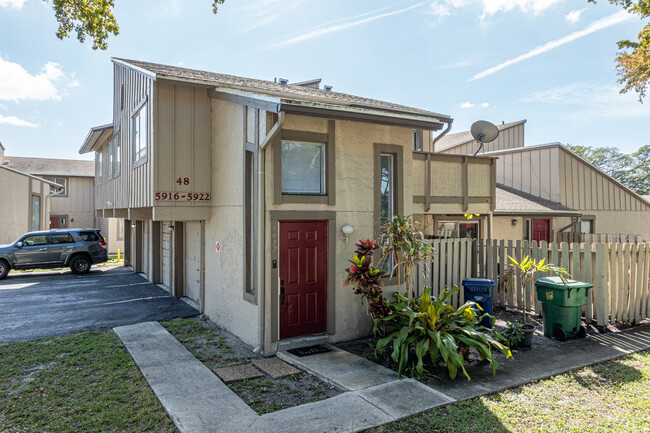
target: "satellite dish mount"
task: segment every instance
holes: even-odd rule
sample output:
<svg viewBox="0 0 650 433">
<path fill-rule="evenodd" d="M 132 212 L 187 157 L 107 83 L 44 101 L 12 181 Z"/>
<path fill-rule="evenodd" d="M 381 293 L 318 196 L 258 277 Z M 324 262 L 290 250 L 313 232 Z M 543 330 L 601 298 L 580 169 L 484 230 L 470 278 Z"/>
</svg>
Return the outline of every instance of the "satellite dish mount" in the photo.
<svg viewBox="0 0 650 433">
<path fill-rule="evenodd" d="M 470 131 L 473 137 L 476 141 L 480 143 L 478 150 L 474 154 L 475 157 L 481 150 L 485 144 L 493 141 L 497 138 L 499 134 L 499 130 L 495 125 L 490 122 L 482 120 L 480 120 L 473 123 L 471 127 Z"/>
</svg>

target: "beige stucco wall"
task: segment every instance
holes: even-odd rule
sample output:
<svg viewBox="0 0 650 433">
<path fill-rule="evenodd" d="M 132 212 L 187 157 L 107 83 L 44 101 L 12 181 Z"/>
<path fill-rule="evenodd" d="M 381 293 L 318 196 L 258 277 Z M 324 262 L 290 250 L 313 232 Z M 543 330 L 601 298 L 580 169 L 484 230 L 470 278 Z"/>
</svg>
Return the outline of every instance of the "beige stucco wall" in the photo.
<svg viewBox="0 0 650 433">
<path fill-rule="evenodd" d="M 493 216 L 493 238 L 495 239 L 508 241 L 509 240 L 515 241 L 524 239 L 525 224 L 525 220 L 523 217 L 507 216 Z M 515 226 L 511 225 L 513 220 L 518 221 Z"/>
<path fill-rule="evenodd" d="M 334 273 L 334 281 L 329 283 L 334 285 L 335 299 L 334 324 L 328 323 L 331 342 L 347 340 L 367 334 L 371 324 L 359 297 L 354 295 L 351 288 L 342 286 L 350 260 L 354 254 L 356 240 L 363 238 L 373 238 L 374 206 L 375 202 L 374 189 L 374 143 L 388 144 L 403 146 L 404 181 L 399 193 L 404 194 L 404 214 L 411 214 L 413 210 L 411 169 L 412 165 L 411 141 L 413 131 L 409 128 L 336 120 L 335 137 L 336 204 L 270 204 L 268 211 L 284 211 L 291 210 L 336 212 L 336 224 L 335 245 L 328 245 L 328 248 L 335 248 Z M 287 116 L 284 129 L 327 133 L 327 120 L 298 116 Z M 339 237 L 340 228 L 347 223 L 354 227 L 354 232 L 347 243 Z M 268 183 L 266 198 L 268 203 L 273 203 L 273 176 L 267 176 Z M 267 156 L 267 173 L 273 173 L 272 149 Z M 267 256 L 271 254 L 272 242 L 269 231 L 267 238 Z M 271 329 L 272 319 L 267 313 L 266 329 Z M 267 268 L 267 282 L 272 278 L 272 270 Z M 269 298 L 267 309 L 275 301 Z M 332 312 L 328 310 L 328 317 L 332 317 Z M 270 344 L 270 336 L 267 336 L 267 344 Z M 267 218 L 267 225 L 272 222 Z"/>
<path fill-rule="evenodd" d="M 257 306 L 243 298 L 243 260 L 244 256 L 242 227 L 243 223 L 243 112 L 241 105 L 214 99 L 212 99 L 212 174 L 211 181 L 212 199 L 211 218 L 206 221 L 205 240 L 205 313 L 220 326 L 240 337 L 245 343 L 256 346 L 258 333 Z M 222 253 L 216 253 L 215 245 L 218 240 L 222 246 Z"/>
</svg>

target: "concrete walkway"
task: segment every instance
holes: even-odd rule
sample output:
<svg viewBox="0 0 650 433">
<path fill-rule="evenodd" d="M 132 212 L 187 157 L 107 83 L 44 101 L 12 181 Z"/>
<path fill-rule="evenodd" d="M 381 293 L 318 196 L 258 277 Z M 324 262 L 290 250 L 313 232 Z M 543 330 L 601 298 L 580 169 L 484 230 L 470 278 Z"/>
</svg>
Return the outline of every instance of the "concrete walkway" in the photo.
<svg viewBox="0 0 650 433">
<path fill-rule="evenodd" d="M 602 335 L 568 343 L 555 350 L 517 353 L 517 361 L 506 361 L 493 378 L 490 367 L 481 364 L 470 369 L 471 383 L 459 377 L 456 381 L 445 380 L 428 386 L 412 379 L 398 380 L 394 372 L 350 353 L 331 346 L 332 352 L 300 358 L 282 351 L 278 356 L 291 363 L 346 391 L 336 397 L 259 416 L 156 322 L 114 328 L 157 396 L 181 432 L 355 432 L 386 423 L 454 402 L 493 392 L 634 352 L 650 348 L 650 326 L 640 327 L 621 333 Z"/>
</svg>

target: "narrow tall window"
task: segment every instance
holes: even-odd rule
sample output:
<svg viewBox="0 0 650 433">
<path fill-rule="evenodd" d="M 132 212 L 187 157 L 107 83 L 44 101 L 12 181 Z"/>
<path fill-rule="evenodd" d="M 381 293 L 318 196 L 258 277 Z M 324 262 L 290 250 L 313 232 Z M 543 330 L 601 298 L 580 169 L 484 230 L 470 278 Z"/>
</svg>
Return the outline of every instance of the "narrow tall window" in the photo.
<svg viewBox="0 0 650 433">
<path fill-rule="evenodd" d="M 381 154 L 381 182 L 380 191 L 381 195 L 380 200 L 380 214 L 381 224 L 383 224 L 391 219 L 395 213 L 395 157 L 391 154 Z"/>
<path fill-rule="evenodd" d="M 31 230 L 36 231 L 41 230 L 41 197 L 36 195 L 32 195 L 32 213 Z"/>
<path fill-rule="evenodd" d="M 114 137 L 112 141 L 112 151 L 111 156 L 112 162 L 111 160 L 110 168 L 112 176 L 117 176 L 120 172 L 121 150 L 121 142 L 119 132 Z"/>
<path fill-rule="evenodd" d="M 256 210 L 255 189 L 255 153 L 246 149 L 244 157 L 244 198 L 245 252 L 245 292 L 250 295 L 255 295 L 256 289 L 256 273 L 255 222 L 257 214 Z"/>
<path fill-rule="evenodd" d="M 136 114 L 133 118 L 133 140 L 134 162 L 145 158 L 147 154 L 147 108 L 146 103 Z"/>
<path fill-rule="evenodd" d="M 97 153 L 96 167 L 97 173 L 97 183 L 100 184 L 103 182 L 103 149 Z"/>
</svg>

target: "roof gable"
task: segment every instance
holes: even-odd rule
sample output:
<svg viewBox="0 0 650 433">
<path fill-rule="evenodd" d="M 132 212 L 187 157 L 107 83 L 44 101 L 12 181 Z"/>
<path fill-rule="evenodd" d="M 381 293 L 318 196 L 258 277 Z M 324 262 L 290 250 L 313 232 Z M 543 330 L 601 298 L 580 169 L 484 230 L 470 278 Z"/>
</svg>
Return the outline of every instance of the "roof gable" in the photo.
<svg viewBox="0 0 650 433">
<path fill-rule="evenodd" d="M 441 152 L 475 141 L 469 130 L 452 134 L 448 134 L 441 138 L 436 144 L 435 152 Z M 513 127 L 526 123 L 526 119 L 509 123 L 495 124 L 500 132 Z"/>
</svg>

